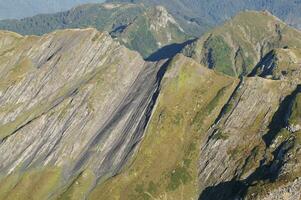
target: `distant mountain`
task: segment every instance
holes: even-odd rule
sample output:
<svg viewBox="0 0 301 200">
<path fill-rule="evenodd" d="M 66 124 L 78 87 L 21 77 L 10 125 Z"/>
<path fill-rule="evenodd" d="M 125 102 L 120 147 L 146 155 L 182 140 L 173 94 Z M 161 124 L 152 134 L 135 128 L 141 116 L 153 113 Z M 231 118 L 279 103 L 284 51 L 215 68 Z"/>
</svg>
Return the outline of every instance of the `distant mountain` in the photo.
<svg viewBox="0 0 301 200">
<path fill-rule="evenodd" d="M 80 4 L 89 3 L 99 3 L 105 1 L 103 0 L 8 0 L 10 1 L 4 0 L 0 0 L 0 19 L 17 18 L 22 18 L 32 16 L 37 14 L 46 13 L 51 13 L 66 10 L 71 8 Z"/>
<path fill-rule="evenodd" d="M 248 75 L 264 55 L 275 48 L 281 48 L 287 46 L 301 48 L 301 35 L 299 31 L 287 25 L 282 21 L 268 12 L 249 11 L 247 12 L 242 12 L 224 24 L 207 33 L 192 44 L 186 47 L 184 51 L 186 55 L 193 58 L 208 67 L 232 76 Z"/>
<path fill-rule="evenodd" d="M 68 11 L 51 14 L 45 14 L 19 20 L 4 20 L 0 21 L 0 29 L 13 31 L 25 35 L 40 35 L 51 32 L 58 29 L 94 27 L 101 31 L 106 31 L 110 33 L 112 37 L 119 39 L 119 41 L 131 49 L 138 51 L 146 58 L 162 47 L 171 44 L 184 42 L 189 38 L 185 31 L 174 18 L 173 16 L 168 13 L 164 7 L 160 6 L 152 7 L 148 7 L 138 4 L 109 4 L 87 4 L 76 7 Z M 177 46 L 170 46 L 172 52 L 180 48 Z"/>
<path fill-rule="evenodd" d="M 177 14 L 177 18 L 182 19 L 187 19 L 191 21 L 191 23 L 196 23 L 198 28 L 194 28 L 194 33 L 197 35 L 201 33 L 204 28 L 204 24 L 211 26 L 214 26 L 221 23 L 237 14 L 239 11 L 248 10 L 267 10 L 275 15 L 280 18 L 288 24 L 292 25 L 296 27 L 301 28 L 301 0 L 107 0 L 107 2 L 125 2 L 142 3 L 150 5 L 162 5 L 166 7 L 172 14 Z"/>
</svg>

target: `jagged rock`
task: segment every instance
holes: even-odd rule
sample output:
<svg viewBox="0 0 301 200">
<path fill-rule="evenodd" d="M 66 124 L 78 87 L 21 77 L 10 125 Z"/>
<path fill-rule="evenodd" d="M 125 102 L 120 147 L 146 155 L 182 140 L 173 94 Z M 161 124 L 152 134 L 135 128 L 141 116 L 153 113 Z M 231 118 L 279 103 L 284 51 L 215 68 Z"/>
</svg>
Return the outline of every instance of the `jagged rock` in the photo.
<svg viewBox="0 0 301 200">
<path fill-rule="evenodd" d="M 293 133 L 298 131 L 301 130 L 301 126 L 299 124 L 295 125 L 291 124 L 293 125 L 290 125 L 287 127 L 288 131 L 292 132 Z"/>
</svg>

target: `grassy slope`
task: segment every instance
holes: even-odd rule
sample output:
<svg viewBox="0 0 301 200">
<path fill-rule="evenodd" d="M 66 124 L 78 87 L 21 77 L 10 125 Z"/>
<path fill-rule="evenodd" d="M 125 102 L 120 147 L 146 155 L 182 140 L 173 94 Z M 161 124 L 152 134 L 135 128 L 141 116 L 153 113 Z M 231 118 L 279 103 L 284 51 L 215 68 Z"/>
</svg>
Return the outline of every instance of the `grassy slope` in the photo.
<svg viewBox="0 0 301 200">
<path fill-rule="evenodd" d="M 0 185 L 0 199 L 13 200 L 33 200 L 48 199 L 50 194 L 54 191 L 60 187 L 61 177 L 61 169 L 57 168 L 45 168 L 42 170 L 35 170 L 29 171 L 24 174 L 14 174 L 7 177 L 1 180 Z"/>
<path fill-rule="evenodd" d="M 147 129 L 146 136 L 137 155 L 134 159 L 132 164 L 119 175 L 97 186 L 90 196 L 90 199 L 150 199 L 157 198 L 180 199 L 187 199 L 196 198 L 198 194 L 198 184 L 197 165 L 199 157 L 199 151 L 200 143 L 205 133 L 227 100 L 237 84 L 237 80 L 217 74 L 204 68 L 195 62 L 182 56 L 178 55 L 172 62 L 166 75 L 163 86 L 155 111 Z"/>
<path fill-rule="evenodd" d="M 240 13 L 231 20 L 227 22 L 222 26 L 215 29 L 202 37 L 192 45 L 185 50 L 185 53 L 200 62 L 210 67 L 229 75 L 236 76 L 248 74 L 253 68 L 264 54 L 275 48 L 286 46 L 297 47 L 301 48 L 301 35 L 299 31 L 289 27 L 277 18 L 266 12 L 247 11 Z"/>
</svg>

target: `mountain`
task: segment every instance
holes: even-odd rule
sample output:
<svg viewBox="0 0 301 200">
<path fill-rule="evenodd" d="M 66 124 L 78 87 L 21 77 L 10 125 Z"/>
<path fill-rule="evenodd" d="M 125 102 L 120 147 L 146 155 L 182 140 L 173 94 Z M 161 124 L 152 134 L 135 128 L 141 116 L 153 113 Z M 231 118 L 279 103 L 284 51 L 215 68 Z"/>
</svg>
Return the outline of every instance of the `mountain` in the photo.
<svg viewBox="0 0 301 200">
<path fill-rule="evenodd" d="M 108 0 L 105 2 L 112 3 L 129 3 L 142 4 L 148 6 L 154 6 L 158 5 L 163 6 L 174 16 L 179 23 L 189 34 L 197 37 L 201 35 L 207 31 L 211 28 L 217 24 L 211 22 L 204 16 L 205 12 L 200 9 L 200 1 L 190 0 L 170 0 L 172 1 L 166 0 Z"/>
<path fill-rule="evenodd" d="M 142 172 L 131 171 L 131 177 L 136 178 L 159 191 L 180 191 L 182 181 L 188 184 L 187 189 L 195 192 L 187 195 L 197 195 L 196 181 L 199 138 L 198 129 L 202 127 L 206 130 L 236 86 L 236 80 L 216 73 L 183 56 L 178 56 L 170 62 L 145 62 L 137 53 L 128 50 L 110 38 L 108 34 L 99 32 L 93 29 L 67 30 L 57 31 L 40 37 L 34 36 L 22 36 L 9 32 L 1 32 L 1 94 L 1 142 L 0 146 L 1 158 L 1 177 L 6 177 L 0 181 L 0 199 L 36 199 L 59 198 L 83 199 L 96 187 L 95 194 L 91 192 L 91 199 L 108 199 L 97 195 L 98 184 L 120 172 L 138 149 L 141 139 L 149 145 L 142 146 L 137 158 L 137 170 L 145 168 Z M 212 115 L 203 126 L 200 120 L 203 116 L 200 111 L 188 138 L 184 132 L 180 131 L 184 128 L 190 130 L 191 117 L 197 114 L 196 107 Z M 139 188 L 140 182 L 134 181 L 129 193 L 133 192 L 139 198 L 144 195 L 143 191 L 137 194 L 135 188 Z M 165 165 L 156 166 L 161 159 L 168 159 Z M 180 179 L 173 178 L 174 169 L 180 174 Z M 157 186 L 165 176 L 170 177 L 165 179 L 161 187 Z M 184 160 L 187 166 L 180 167 Z M 111 192 L 106 192 L 102 195 L 114 194 Z M 120 187 L 126 186 L 120 181 Z M 184 101 L 189 101 L 185 104 L 180 104 Z M 151 115 L 155 107 L 155 114 Z M 174 93 L 175 88 L 179 93 Z M 133 175 L 139 172 L 139 176 Z"/>
<path fill-rule="evenodd" d="M 65 1 L 57 0 L 12 0 L 8 1 L 4 0 L 0 0 L 0 19 L 6 19 L 11 18 L 11 19 L 28 17 L 31 16 L 38 14 L 45 13 L 51 13 L 66 10 L 78 5 L 86 3 L 100 3 L 104 1 L 105 0 L 63 0 Z"/>
<path fill-rule="evenodd" d="M 232 199 L 255 200 L 293 200 L 301 198 L 301 86 L 300 72 L 301 60 L 300 33 L 269 13 L 253 11 L 244 12 L 190 44 L 180 54 L 157 61 L 144 60 L 138 52 L 130 50 L 123 45 L 121 35 L 127 31 L 138 33 L 141 27 L 140 19 L 149 19 L 147 29 L 160 33 L 161 27 L 169 33 L 166 25 L 177 23 L 162 6 L 149 7 L 121 32 L 101 32 L 94 28 L 57 30 L 38 36 L 24 36 L 10 31 L 0 31 L 0 200 L 42 200 L 46 199 L 71 200 L 107 200 L 116 199 L 129 200 L 172 199 L 227 200 Z M 102 4 L 108 9 L 114 9 L 125 4 Z M 126 4 L 130 7 L 142 5 Z M 156 54 L 163 54 L 159 49 Z"/>
<path fill-rule="evenodd" d="M 281 48 L 286 46 L 300 48 L 301 46 L 301 33 L 297 30 L 290 27 L 280 20 L 266 11 L 259 12 L 255 11 L 249 11 L 245 12 L 241 12 L 232 19 L 228 21 L 223 25 L 218 27 L 211 31 L 210 31 L 190 45 L 186 47 L 184 51 L 186 55 L 211 68 L 229 75 L 234 76 L 246 75 L 250 73 L 263 56 L 274 48 Z"/>
<path fill-rule="evenodd" d="M 146 135 L 136 156 L 131 165 L 120 174 L 114 177 L 103 184 L 99 184 L 91 194 L 89 199 L 157 199 L 161 198 L 166 199 L 197 199 L 199 194 L 198 165 L 200 146 L 205 139 L 207 130 L 218 116 L 224 104 L 227 102 L 239 81 L 234 78 L 224 76 L 204 67 L 193 60 L 178 54 L 171 62 L 162 81 L 163 84 L 159 95 L 155 110 L 146 130 Z"/>
<path fill-rule="evenodd" d="M 300 80 L 297 66 L 301 58 L 299 49 L 285 47 L 274 49 L 267 53 L 258 64 L 258 71 L 240 80 L 209 69 L 193 59 L 180 54 L 171 59 L 154 62 L 145 62 L 138 53 L 129 50 L 112 39 L 109 34 L 89 28 L 57 31 L 41 36 L 22 36 L 13 32 L 2 31 L 0 37 L 1 82 L 0 87 L 0 134 L 1 141 L 0 146 L 1 158 L 0 199 L 99 199 L 155 199 L 159 198 L 176 199 L 252 199 L 299 199 L 301 184 L 300 173 L 301 159 L 300 148 L 301 119 L 300 110 Z M 261 63 L 277 63 L 283 64 L 272 65 L 275 77 L 262 75 L 266 68 Z M 278 78 L 277 72 L 287 71 L 282 78 Z M 292 65 L 283 65 L 293 58 Z"/>
<path fill-rule="evenodd" d="M 77 198 L 83 198 L 94 186 L 98 180 L 108 178 L 118 173 L 136 150 L 139 142 L 143 137 L 143 131 L 153 107 L 161 78 L 158 74 L 165 68 L 164 61 L 156 63 L 146 63 L 138 53 L 129 50 L 112 40 L 108 34 L 99 32 L 93 29 L 57 31 L 40 37 L 34 36 L 23 36 L 9 32 L 1 32 L 0 43 L 1 64 L 0 103 L 1 101 L 0 127 L 1 177 L 7 177 L 0 180 L 0 199 L 46 199 L 52 197 L 56 198 L 75 182 L 84 179 L 85 183 L 82 187 L 71 191 Z"/>
<path fill-rule="evenodd" d="M 255 10 L 259 11 L 263 10 L 267 10 L 272 13 L 276 16 L 280 18 L 288 24 L 296 27 L 301 28 L 301 15 L 299 11 L 301 8 L 301 1 L 297 0 L 288 0 L 290 1 L 282 0 L 273 1 L 271 0 L 107 0 L 107 2 L 123 2 L 142 3 L 150 5 L 162 5 L 166 7 L 169 11 L 180 19 L 188 20 L 198 28 L 194 28 L 195 36 L 200 36 L 200 33 L 206 29 L 205 27 L 215 26 L 222 23 L 227 20 L 234 16 L 241 11 L 250 10 Z"/>
<path fill-rule="evenodd" d="M 121 43 L 134 50 L 138 51 L 146 58 L 150 56 L 164 46 L 176 43 L 184 43 L 189 37 L 175 19 L 167 12 L 165 8 L 160 6 L 152 7 L 146 7 L 142 5 L 132 4 L 87 4 L 82 6 L 76 7 L 68 11 L 52 14 L 38 15 L 30 18 L 26 18 L 19 20 L 6 20 L 0 21 L 0 29 L 13 31 L 25 35 L 41 35 L 58 29 L 75 28 L 81 28 L 94 27 L 101 31 L 108 31 L 113 37 L 118 38 Z M 176 50 L 180 48 L 177 46 Z"/>
</svg>

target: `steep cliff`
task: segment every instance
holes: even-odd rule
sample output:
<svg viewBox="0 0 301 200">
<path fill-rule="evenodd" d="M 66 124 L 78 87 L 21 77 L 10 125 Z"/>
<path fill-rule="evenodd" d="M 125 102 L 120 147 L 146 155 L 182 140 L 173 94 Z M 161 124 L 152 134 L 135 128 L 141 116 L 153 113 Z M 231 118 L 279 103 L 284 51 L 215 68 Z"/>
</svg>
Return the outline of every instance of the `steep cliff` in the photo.
<svg viewBox="0 0 301 200">
<path fill-rule="evenodd" d="M 279 80 L 289 79 L 292 81 L 296 81 L 298 82 L 301 76 L 300 75 L 301 53 L 301 49 L 285 47 L 286 48 L 282 48 L 274 49 L 265 55 L 262 59 L 256 66 L 250 76 L 252 76 L 256 75 L 270 79 Z"/>
</svg>

